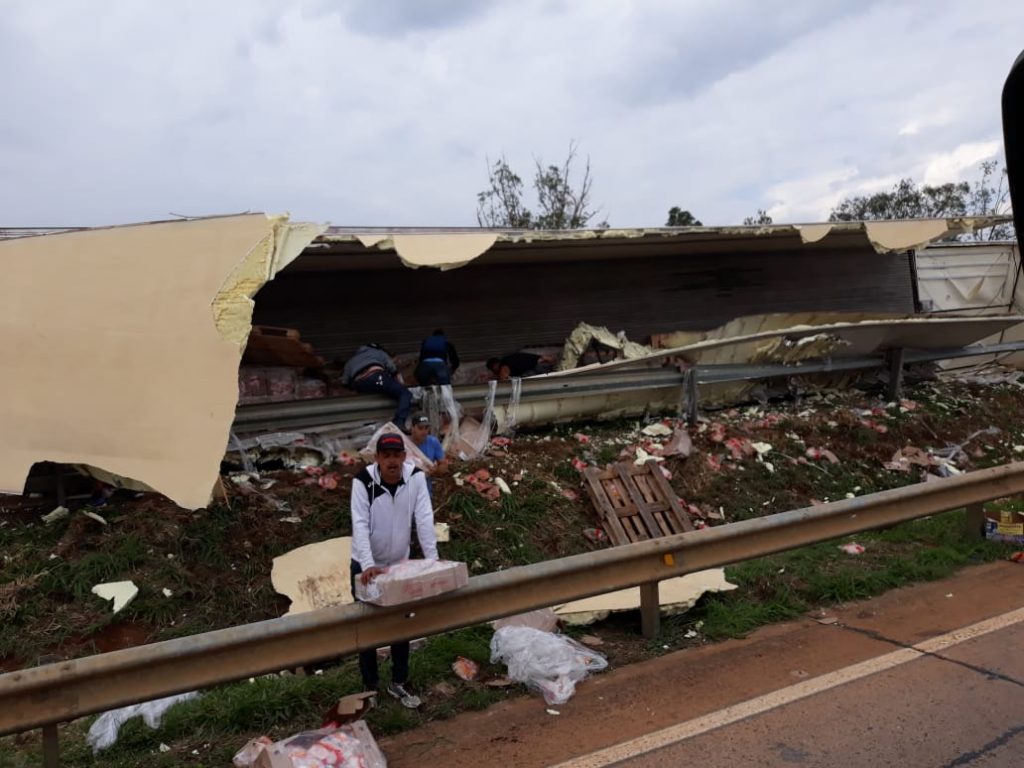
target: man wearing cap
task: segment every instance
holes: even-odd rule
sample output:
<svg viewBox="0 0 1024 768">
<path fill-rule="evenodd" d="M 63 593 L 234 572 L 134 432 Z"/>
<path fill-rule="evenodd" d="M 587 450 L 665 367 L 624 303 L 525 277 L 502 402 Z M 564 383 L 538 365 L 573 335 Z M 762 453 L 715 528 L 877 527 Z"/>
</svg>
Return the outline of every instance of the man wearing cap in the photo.
<svg viewBox="0 0 1024 768">
<path fill-rule="evenodd" d="M 433 467 L 429 472 L 430 476 L 445 474 L 448 468 L 448 464 L 443 447 L 439 439 L 430 433 L 431 427 L 429 419 L 426 415 L 419 415 L 413 418 L 410 436 L 417 448 L 429 459 L 433 462 Z M 432 477 L 427 477 L 427 484 L 432 500 Z"/>
<path fill-rule="evenodd" d="M 365 585 L 385 571 L 388 566 L 409 558 L 413 523 L 425 559 L 438 559 L 431 501 L 424 473 L 407 460 L 403 436 L 396 433 L 385 433 L 378 438 L 374 462 L 360 471 L 354 479 L 351 492 L 352 546 L 351 579 L 354 594 L 356 577 Z M 422 702 L 408 689 L 409 657 L 410 648 L 408 641 L 391 645 L 393 667 L 392 680 L 385 691 L 407 707 L 416 708 Z M 370 649 L 359 653 L 359 665 L 364 685 L 368 691 L 380 687 L 376 650 Z"/>
</svg>

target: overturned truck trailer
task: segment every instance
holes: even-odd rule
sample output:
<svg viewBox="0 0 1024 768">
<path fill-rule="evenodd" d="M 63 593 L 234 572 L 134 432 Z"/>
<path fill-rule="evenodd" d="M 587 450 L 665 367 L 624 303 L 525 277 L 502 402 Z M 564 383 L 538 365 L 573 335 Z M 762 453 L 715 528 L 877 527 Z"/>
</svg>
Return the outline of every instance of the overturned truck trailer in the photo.
<svg viewBox="0 0 1024 768">
<path fill-rule="evenodd" d="M 487 401 L 499 426 L 672 407 L 679 402 L 683 371 L 700 365 L 807 364 L 811 351 L 830 360 L 876 352 L 888 346 L 927 347 L 968 344 L 1017 323 L 1018 317 L 921 320 L 913 254 L 929 242 L 987 224 L 976 220 L 857 223 L 756 227 L 537 232 L 463 230 L 371 231 L 320 227 L 259 214 L 60 232 L 0 230 L 1 333 L 11 350 L 0 400 L 0 490 L 19 493 L 33 464 L 45 461 L 79 465 L 101 478 L 159 491 L 187 508 L 208 503 L 233 425 L 242 439 L 288 427 L 301 430 L 371 421 L 390 410 L 387 404 L 323 388 L 311 400 L 238 406 L 239 364 L 255 348 L 251 324 L 294 330 L 303 339 L 300 366 L 326 369 L 369 339 L 402 357 L 411 358 L 423 336 L 440 325 L 459 346 L 469 372 L 488 356 L 526 347 L 559 347 L 581 321 L 613 329 L 652 348 L 627 360 L 617 360 L 496 387 L 478 380 L 456 388 L 455 397 L 465 409 L 483 411 Z"/>
</svg>

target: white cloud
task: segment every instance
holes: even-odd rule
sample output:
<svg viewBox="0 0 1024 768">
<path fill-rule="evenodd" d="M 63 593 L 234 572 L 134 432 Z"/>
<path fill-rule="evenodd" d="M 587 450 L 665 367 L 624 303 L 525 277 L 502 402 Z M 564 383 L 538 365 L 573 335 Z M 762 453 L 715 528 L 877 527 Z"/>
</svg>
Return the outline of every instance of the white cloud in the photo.
<svg viewBox="0 0 1024 768">
<path fill-rule="evenodd" d="M 961 181 L 966 175 L 973 175 L 980 163 L 994 158 L 1001 152 L 1002 142 L 996 138 L 988 141 L 964 143 L 957 146 L 952 151 L 935 155 L 928 160 L 923 175 L 923 183 L 931 185 L 939 185 L 943 183 Z"/>
</svg>

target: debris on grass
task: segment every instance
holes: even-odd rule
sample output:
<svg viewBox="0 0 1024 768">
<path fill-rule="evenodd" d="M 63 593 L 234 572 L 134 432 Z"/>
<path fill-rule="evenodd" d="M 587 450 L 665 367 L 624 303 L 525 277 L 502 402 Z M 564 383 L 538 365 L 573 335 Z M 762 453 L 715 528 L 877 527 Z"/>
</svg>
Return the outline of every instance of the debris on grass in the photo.
<svg viewBox="0 0 1024 768">
<path fill-rule="evenodd" d="M 87 517 L 105 526 L 108 526 L 108 521 L 100 515 L 94 512 L 87 510 L 82 510 L 82 514 Z"/>
<path fill-rule="evenodd" d="M 134 717 L 142 717 L 148 727 L 155 730 L 160 727 L 161 721 L 165 713 L 176 704 L 198 698 L 199 692 L 193 692 L 178 694 L 105 712 L 94 721 L 87 734 L 87 742 L 96 754 L 112 746 L 117 740 L 120 729 L 123 724 Z"/>
<path fill-rule="evenodd" d="M 831 464 L 835 465 L 840 463 L 838 458 L 835 453 L 828 449 L 812 447 L 805 450 L 805 455 L 808 459 L 817 460 L 826 460 Z"/>
<path fill-rule="evenodd" d="M 115 615 L 128 605 L 138 595 L 139 589 L 131 580 L 97 584 L 91 589 L 92 593 L 107 601 L 113 601 L 112 611 Z"/>
<path fill-rule="evenodd" d="M 852 555 L 858 555 L 863 554 L 866 550 L 864 546 L 855 542 L 851 542 L 839 546 L 838 548 L 847 554 Z"/>
<path fill-rule="evenodd" d="M 505 480 L 501 477 L 497 477 L 494 481 L 500 492 L 510 496 L 512 493 L 511 489 Z"/>
<path fill-rule="evenodd" d="M 434 524 L 435 537 L 437 542 L 442 543 L 446 543 L 450 541 L 450 524 L 443 522 L 438 522 Z"/>
<path fill-rule="evenodd" d="M 50 512 L 41 516 L 41 520 L 47 525 L 51 524 L 68 517 L 70 513 L 66 507 L 62 506 L 58 506 Z"/>
<path fill-rule="evenodd" d="M 452 669 L 459 678 L 465 681 L 470 681 L 476 679 L 479 673 L 479 665 L 470 659 L 460 656 L 452 663 Z"/>
<path fill-rule="evenodd" d="M 673 429 L 664 422 L 657 422 L 644 427 L 641 431 L 642 434 L 652 437 L 666 437 L 673 434 Z"/>
</svg>

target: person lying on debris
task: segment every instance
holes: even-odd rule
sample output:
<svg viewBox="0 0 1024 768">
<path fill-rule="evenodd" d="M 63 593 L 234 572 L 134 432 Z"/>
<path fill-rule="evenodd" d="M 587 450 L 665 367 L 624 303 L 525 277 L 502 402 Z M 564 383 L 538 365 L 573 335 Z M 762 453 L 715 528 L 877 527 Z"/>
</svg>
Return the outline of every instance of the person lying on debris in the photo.
<svg viewBox="0 0 1024 768">
<path fill-rule="evenodd" d="M 342 375 L 342 384 L 362 394 L 381 394 L 396 400 L 397 404 L 393 422 L 402 429 L 407 429 L 412 397 L 410 391 L 404 384 L 390 355 L 377 343 L 369 343 L 360 347 L 355 355 L 346 362 Z"/>
<path fill-rule="evenodd" d="M 422 341 L 419 356 L 419 360 L 414 372 L 415 379 L 421 386 L 440 385 L 446 385 L 451 384 L 451 378 L 461 364 L 455 347 L 446 337 L 443 329 L 435 329 L 431 335 Z"/>
<path fill-rule="evenodd" d="M 437 560 L 438 556 L 432 507 L 425 474 L 406 459 L 405 445 L 402 436 L 396 433 L 384 433 L 377 440 L 374 462 L 360 471 L 353 480 L 351 496 L 352 542 L 351 585 L 355 595 L 355 581 L 358 577 L 364 585 L 383 573 L 386 567 L 408 558 L 410 554 L 411 528 L 415 522 L 417 539 L 426 559 Z M 422 701 L 410 691 L 408 684 L 410 646 L 408 642 L 391 644 L 392 680 L 384 690 L 407 708 L 417 708 Z M 359 653 L 359 666 L 365 690 L 378 690 L 380 686 L 376 649 L 368 649 Z"/>
<path fill-rule="evenodd" d="M 556 359 L 550 355 L 541 355 L 519 351 L 500 358 L 494 357 L 487 360 L 486 367 L 496 376 L 499 381 L 506 381 L 514 377 L 520 377 L 536 375 L 551 372 L 556 364 Z"/>
<path fill-rule="evenodd" d="M 448 470 L 448 461 L 441 443 L 438 438 L 431 434 L 431 426 L 428 416 L 420 415 L 413 419 L 411 434 L 411 438 L 414 444 L 435 464 L 428 474 L 433 476 L 446 474 Z M 427 478 L 428 489 L 432 497 L 432 478 Z"/>
</svg>

